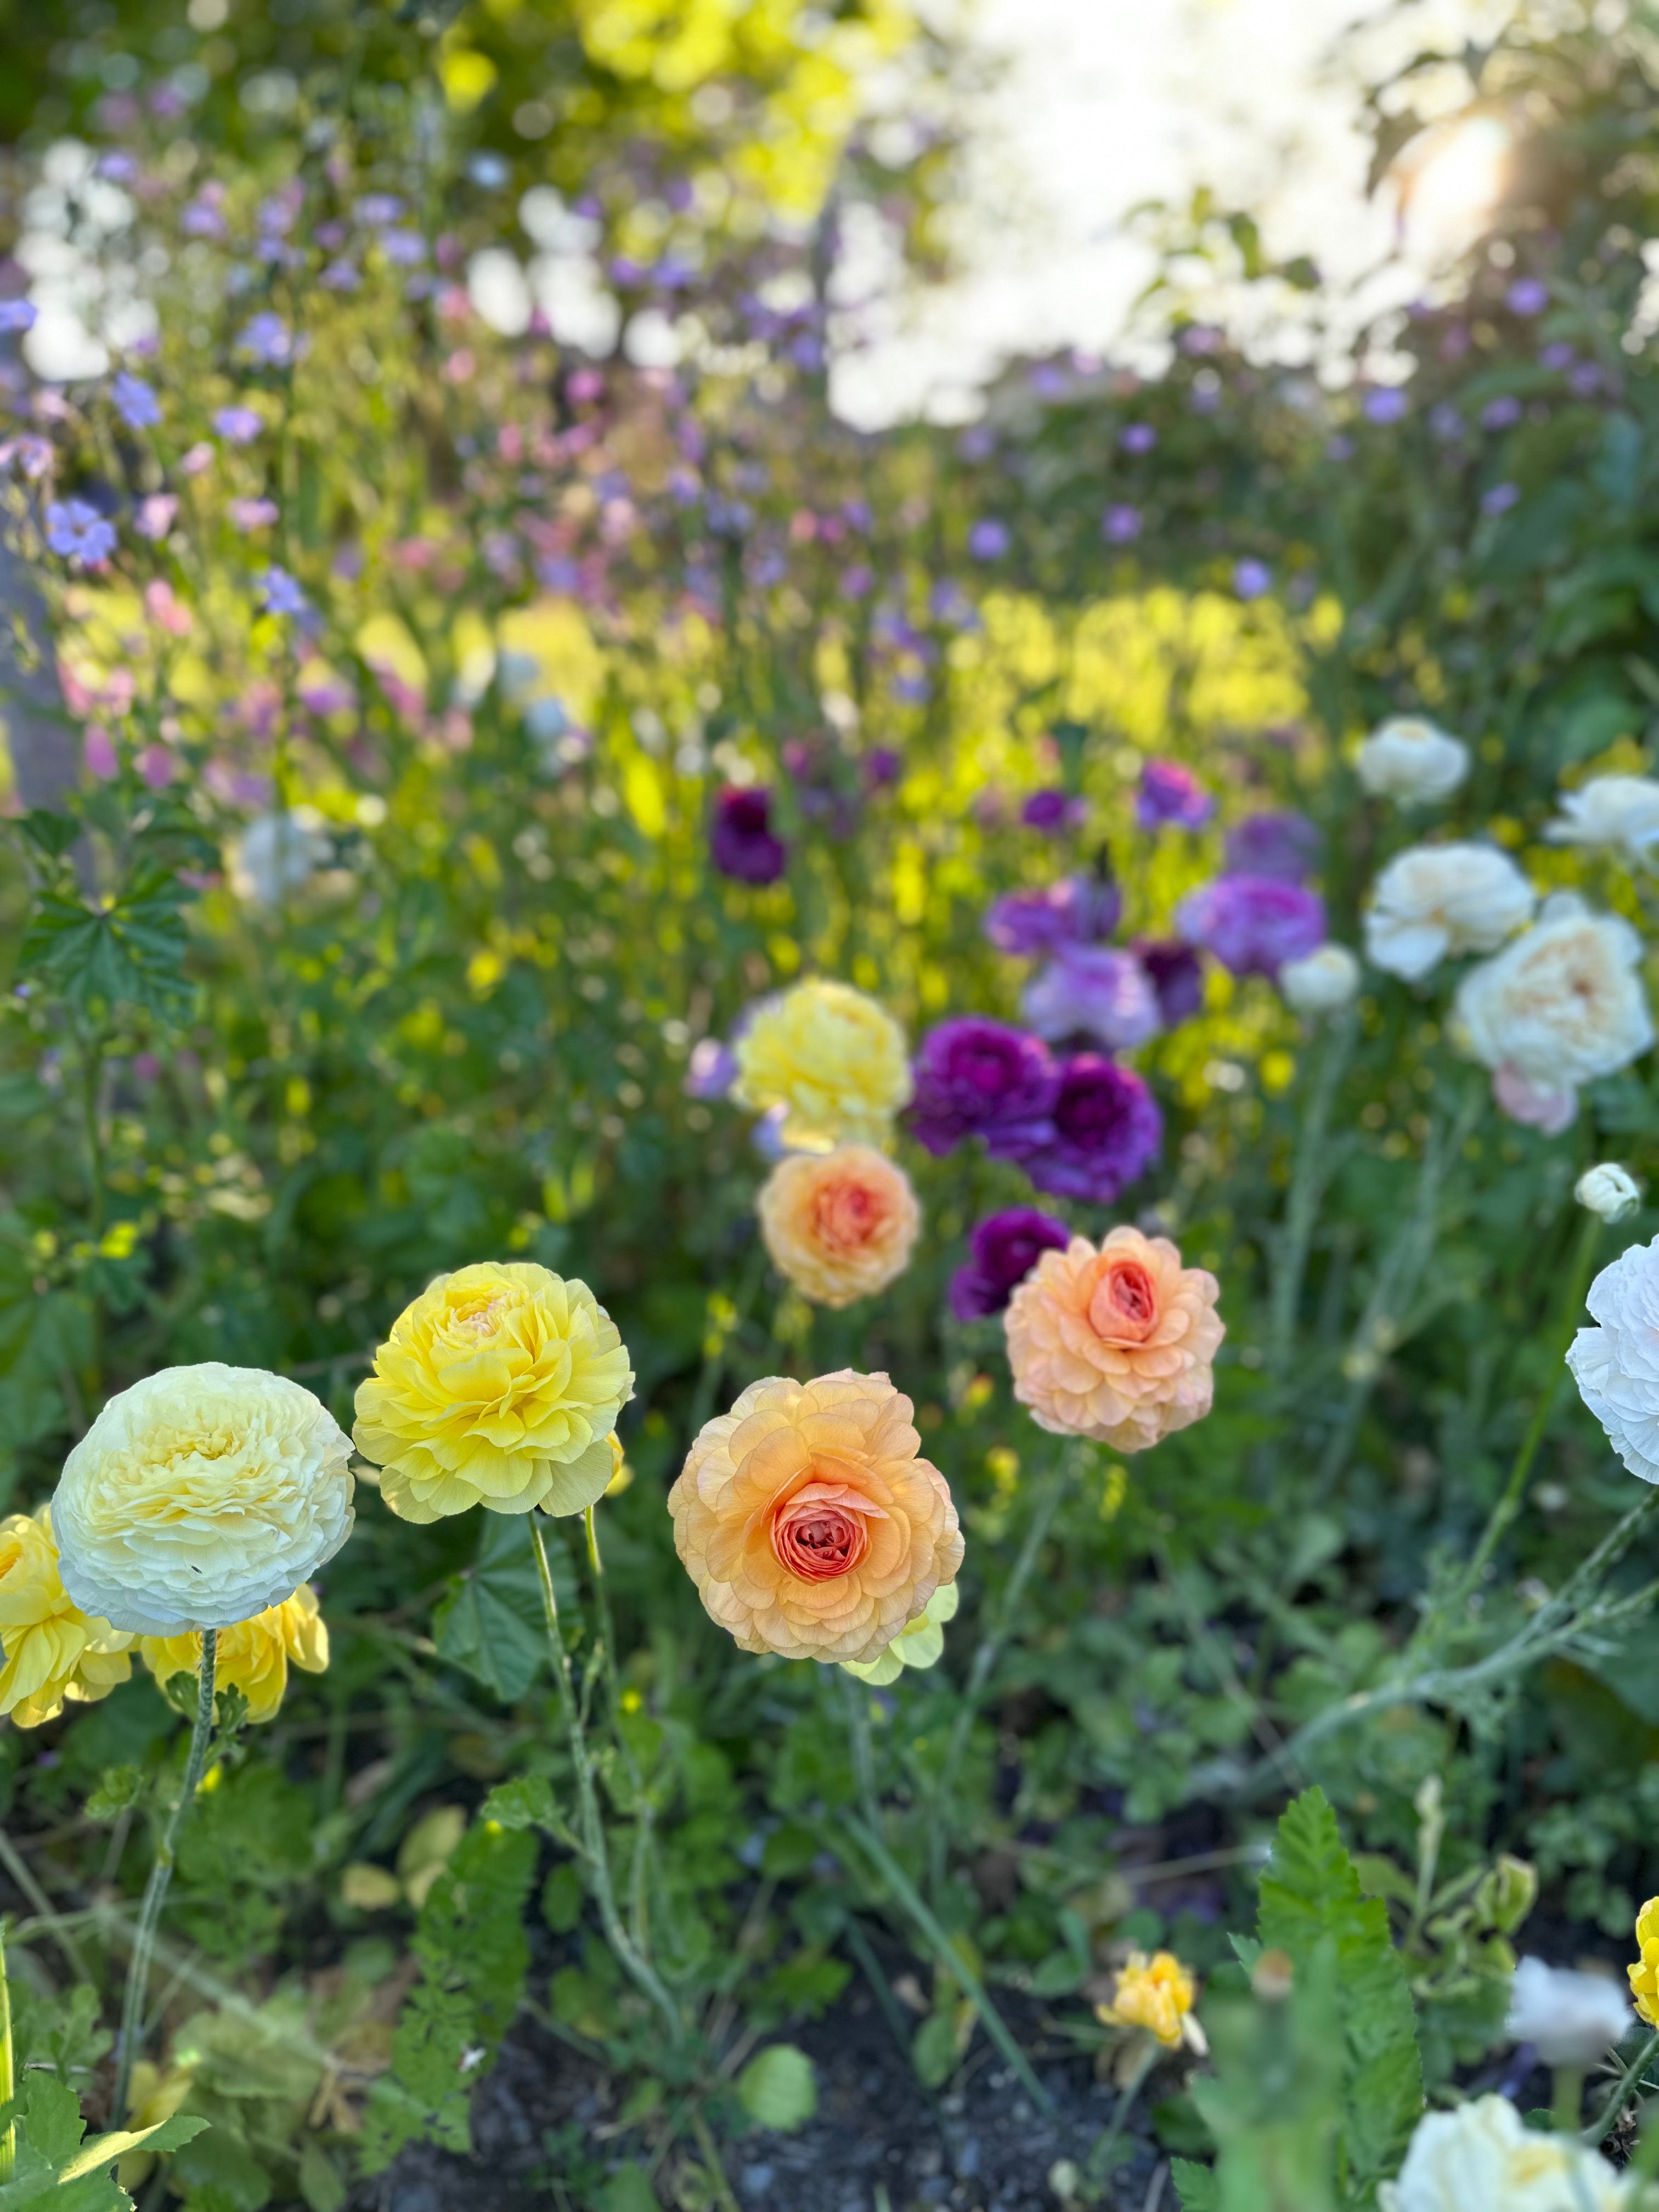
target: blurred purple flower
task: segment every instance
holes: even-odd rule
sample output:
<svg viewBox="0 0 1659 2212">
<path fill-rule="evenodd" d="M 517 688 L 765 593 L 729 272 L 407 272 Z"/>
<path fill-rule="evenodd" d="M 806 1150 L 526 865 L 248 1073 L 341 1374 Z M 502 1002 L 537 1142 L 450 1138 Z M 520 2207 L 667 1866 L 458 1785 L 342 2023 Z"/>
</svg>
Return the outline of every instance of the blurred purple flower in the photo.
<svg viewBox="0 0 1659 2212">
<path fill-rule="evenodd" d="M 773 884 L 783 875 L 787 861 L 787 848 L 770 829 L 771 793 L 764 787 L 727 787 L 717 793 L 710 837 L 710 855 L 716 870 L 732 879 L 758 885 Z"/>
<path fill-rule="evenodd" d="M 379 242 L 382 254 L 395 266 L 414 266 L 425 260 L 427 250 L 426 240 L 418 231 L 407 228 L 391 228 L 382 232 Z"/>
<path fill-rule="evenodd" d="M 1467 427 L 1463 417 L 1457 409 L 1444 402 L 1436 404 L 1430 413 L 1429 424 L 1431 434 L 1441 442 L 1451 443 L 1462 437 Z"/>
<path fill-rule="evenodd" d="M 725 1098 L 736 1079 L 738 1063 L 728 1046 L 717 1039 L 705 1036 L 693 1046 L 682 1088 L 685 1096 L 699 1100 Z"/>
<path fill-rule="evenodd" d="M 21 298 L 0 299 L 0 334 L 12 334 L 26 332 L 33 327 L 38 318 L 38 311 L 31 301 Z"/>
<path fill-rule="evenodd" d="M 1274 878 L 1295 884 L 1304 882 L 1316 868 L 1322 840 L 1316 825 L 1298 812 L 1285 811 L 1261 812 L 1244 817 L 1226 833 L 1224 864 L 1229 874 Z"/>
<path fill-rule="evenodd" d="M 983 921 L 984 934 L 995 949 L 1020 957 L 1035 957 L 1056 951 L 1065 945 L 1096 944 L 1109 937 L 1121 918 L 1121 896 L 1115 884 L 1092 877 L 1074 874 L 1044 888 L 1006 893 L 993 902 Z"/>
<path fill-rule="evenodd" d="M 229 501 L 227 512 L 233 526 L 243 532 L 270 526 L 278 520 L 279 510 L 276 502 L 267 498 L 238 498 Z"/>
<path fill-rule="evenodd" d="M 1232 574 L 1233 588 L 1241 599 L 1250 600 L 1264 596 L 1273 588 L 1272 569 L 1258 559 L 1246 557 L 1236 562 Z"/>
<path fill-rule="evenodd" d="M 1177 763 L 1152 759 L 1143 764 L 1136 799 L 1136 822 L 1141 829 L 1150 830 L 1167 824 L 1194 830 L 1203 827 L 1213 812 L 1215 801 L 1189 770 Z"/>
<path fill-rule="evenodd" d="M 1324 450 L 1327 459 L 1340 462 L 1352 458 L 1355 450 L 1353 441 L 1344 434 L 1335 434 L 1328 440 Z"/>
<path fill-rule="evenodd" d="M 1363 410 L 1368 421 L 1379 425 L 1393 424 L 1403 419 L 1408 411 L 1408 397 L 1401 386 L 1386 386 L 1368 392 L 1363 402 Z"/>
<path fill-rule="evenodd" d="M 161 421 L 161 410 L 153 388 L 144 380 L 122 370 L 113 378 L 110 390 L 111 403 L 127 428 L 137 431 L 155 427 Z"/>
<path fill-rule="evenodd" d="M 1519 487 L 1511 482 L 1502 482 L 1490 488 L 1481 497 L 1480 503 L 1481 514 L 1492 517 L 1502 515 L 1519 502 L 1522 495 Z"/>
<path fill-rule="evenodd" d="M 282 317 L 271 311 L 264 311 L 253 316 L 243 328 L 235 343 L 238 354 L 260 368 L 284 368 L 295 358 L 295 337 Z"/>
<path fill-rule="evenodd" d="M 308 612 L 308 602 L 296 580 L 282 567 L 272 564 L 261 572 L 257 581 L 267 612 L 281 617 L 295 617 Z"/>
<path fill-rule="evenodd" d="M 1089 1036 L 1109 1050 L 1127 1050 L 1152 1038 L 1161 1028 L 1159 1005 L 1151 981 L 1133 954 L 1103 945 L 1066 946 L 1027 987 L 1020 1001 L 1023 1016 L 1036 1035 L 1053 1043 L 1072 1036 Z"/>
<path fill-rule="evenodd" d="M 1009 550 L 1012 540 L 1007 526 L 996 519 L 986 518 L 975 522 L 968 532 L 967 549 L 971 557 L 981 561 L 994 561 L 1002 558 Z"/>
<path fill-rule="evenodd" d="M 1127 424 L 1120 434 L 1118 442 L 1123 452 L 1132 454 L 1142 454 L 1151 452 L 1159 441 L 1157 429 L 1150 423 L 1138 422 Z"/>
<path fill-rule="evenodd" d="M 1482 410 L 1480 419 L 1483 428 L 1490 431 L 1500 431 L 1512 427 L 1521 421 L 1523 412 L 1522 401 L 1513 394 L 1505 394 L 1494 398 Z"/>
<path fill-rule="evenodd" d="M 252 409 L 240 405 L 230 405 L 217 410 L 212 417 L 212 426 L 217 434 L 232 444 L 240 445 L 248 443 L 259 435 L 264 427 L 262 417 Z"/>
<path fill-rule="evenodd" d="M 1221 877 L 1187 896 L 1176 912 L 1175 925 L 1188 942 L 1210 951 L 1231 974 L 1275 976 L 1284 962 L 1304 957 L 1325 940 L 1325 907 L 1317 895 L 1280 878 L 1239 874 Z"/>
<path fill-rule="evenodd" d="M 1568 370 L 1567 380 L 1569 388 L 1576 397 L 1585 398 L 1592 396 L 1601 388 L 1603 381 L 1602 373 L 1598 364 L 1592 362 L 1581 362 Z"/>
<path fill-rule="evenodd" d="M 1142 966 L 1157 996 L 1164 1027 L 1170 1030 L 1199 1012 L 1204 996 L 1203 969 L 1198 953 L 1184 942 L 1135 940 L 1130 948 Z"/>
<path fill-rule="evenodd" d="M 1037 1040 L 1011 1026 L 981 1016 L 963 1016 L 939 1024 L 922 1041 L 913 1066 L 914 1094 L 908 1117 L 912 1133 L 928 1152 L 943 1156 L 972 1136 L 982 1136 L 994 1152 L 1005 1153 L 1030 1140 L 1045 1126 L 1054 1089 L 1054 1068 L 1046 1048 Z"/>
<path fill-rule="evenodd" d="M 1540 350 L 1539 360 L 1540 366 L 1553 372 L 1565 371 L 1571 366 L 1575 359 L 1575 349 L 1571 342 L 1557 340 L 1546 345 Z"/>
<path fill-rule="evenodd" d="M 1109 544 L 1127 544 L 1139 538 L 1143 526 L 1143 519 L 1139 508 L 1125 503 L 1114 503 L 1106 508 L 1101 525 L 1102 538 Z"/>
<path fill-rule="evenodd" d="M 157 493 L 148 495 L 139 502 L 135 516 L 135 526 L 139 535 L 148 540 L 157 541 L 166 537 L 173 526 L 179 503 L 175 495 Z"/>
<path fill-rule="evenodd" d="M 1549 304 L 1550 295 L 1548 286 L 1538 277 L 1522 277 L 1510 283 L 1505 295 L 1505 302 L 1511 313 L 1522 317 L 1533 317 L 1542 313 Z"/>
<path fill-rule="evenodd" d="M 1101 1205 L 1109 1204 L 1156 1158 L 1163 1137 L 1162 1116 L 1148 1087 L 1139 1076 L 1095 1054 L 1078 1054 L 1060 1066 L 1048 1123 L 1035 1141 L 1008 1149 L 1008 1156 L 1018 1159 L 1036 1188 L 1054 1194 Z"/>
<path fill-rule="evenodd" d="M 877 745 L 864 754 L 860 762 L 860 773 L 866 789 L 872 791 L 890 787 L 901 781 L 903 767 L 902 755 L 895 748 Z"/>
<path fill-rule="evenodd" d="M 1086 803 L 1056 787 L 1039 791 L 1028 798 L 1022 807 L 1021 820 L 1024 826 L 1054 835 L 1076 826 L 1087 817 Z"/>
<path fill-rule="evenodd" d="M 84 501 L 72 499 L 63 502 L 49 501 L 46 512 L 46 540 L 50 550 L 60 556 L 85 566 L 97 566 L 107 559 L 116 548 L 117 534 L 112 525 Z"/>
<path fill-rule="evenodd" d="M 1066 1249 L 1071 1233 L 1061 1221 L 1033 1207 L 1014 1207 L 998 1212 L 976 1225 L 969 1237 L 970 1261 L 954 1273 L 949 1291 L 951 1312 L 961 1322 L 990 1317 L 1003 1310 L 1013 1291 L 1030 1273 L 1045 1250 Z"/>
<path fill-rule="evenodd" d="M 404 213 L 404 203 L 399 197 L 386 192 L 371 192 L 356 200 L 354 211 L 357 219 L 368 227 L 377 228 L 397 222 Z"/>
</svg>

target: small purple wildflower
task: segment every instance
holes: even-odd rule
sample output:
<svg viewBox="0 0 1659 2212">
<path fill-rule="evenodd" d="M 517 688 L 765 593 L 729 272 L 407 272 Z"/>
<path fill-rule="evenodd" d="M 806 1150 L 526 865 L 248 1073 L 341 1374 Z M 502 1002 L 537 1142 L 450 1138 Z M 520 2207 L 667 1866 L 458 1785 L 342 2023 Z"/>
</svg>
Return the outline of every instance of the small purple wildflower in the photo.
<svg viewBox="0 0 1659 2212">
<path fill-rule="evenodd" d="M 1481 411 L 1480 420 L 1483 428 L 1489 431 L 1498 432 L 1511 428 L 1522 420 L 1523 410 L 1522 401 L 1514 394 L 1504 394 L 1492 400 Z"/>
<path fill-rule="evenodd" d="M 1141 830 L 1151 830 L 1168 824 L 1194 830 L 1205 826 L 1214 811 L 1215 800 L 1188 769 L 1177 763 L 1152 758 L 1143 765 L 1136 799 L 1136 821 Z"/>
<path fill-rule="evenodd" d="M 244 445 L 251 442 L 260 434 L 264 426 L 263 419 L 257 411 L 246 406 L 234 404 L 219 410 L 212 416 L 212 426 L 217 434 L 231 444 Z"/>
<path fill-rule="evenodd" d="M 128 429 L 138 431 L 155 427 L 161 421 L 161 410 L 155 391 L 146 381 L 125 371 L 116 374 L 110 388 L 111 403 Z"/>
<path fill-rule="evenodd" d="M 927 1151 L 941 1157 L 973 1135 L 981 1136 L 994 1152 L 1006 1154 L 1040 1139 L 1054 1092 L 1054 1070 L 1047 1049 L 1037 1039 L 1000 1022 L 980 1016 L 963 1016 L 939 1024 L 923 1040 L 913 1064 L 914 1095 L 908 1118 L 913 1135 Z"/>
<path fill-rule="evenodd" d="M 1263 562 L 1252 557 L 1246 557 L 1235 563 L 1232 574 L 1233 587 L 1237 597 L 1247 601 L 1263 597 L 1271 591 L 1273 583 L 1272 571 Z"/>
<path fill-rule="evenodd" d="M 258 367 L 272 368 L 286 367 L 295 359 L 296 348 L 294 335 L 280 315 L 268 309 L 254 315 L 244 327 L 236 342 L 237 353 Z"/>
<path fill-rule="evenodd" d="M 1463 436 L 1467 427 L 1464 418 L 1456 408 L 1443 401 L 1430 410 L 1429 425 L 1432 435 L 1442 443 L 1453 443 Z"/>
<path fill-rule="evenodd" d="M 1269 878 L 1296 884 L 1304 883 L 1314 871 L 1322 840 L 1317 828 L 1302 814 L 1285 811 L 1261 812 L 1245 817 L 1228 830 L 1224 848 L 1224 866 L 1229 874 Z"/>
<path fill-rule="evenodd" d="M 951 1312 L 962 1322 L 991 1317 L 1005 1309 L 1014 1289 L 1027 1277 L 1045 1250 L 1066 1249 L 1071 1233 L 1061 1221 L 1033 1207 L 1013 1207 L 999 1212 L 976 1224 L 969 1238 L 970 1260 L 953 1274 L 949 1292 Z"/>
<path fill-rule="evenodd" d="M 1507 512 L 1518 503 L 1522 495 L 1519 487 L 1513 483 L 1505 481 L 1491 487 L 1482 496 L 1480 502 L 1481 514 L 1490 517 L 1498 517 Z"/>
<path fill-rule="evenodd" d="M 1132 455 L 1144 454 L 1154 450 L 1158 441 L 1158 433 L 1154 426 L 1147 422 L 1137 422 L 1126 425 L 1120 434 L 1118 442 L 1122 451 Z"/>
<path fill-rule="evenodd" d="M 1518 316 L 1528 318 L 1540 314 L 1547 307 L 1550 299 L 1549 287 L 1540 278 L 1523 276 L 1510 285 L 1505 295 L 1505 302 L 1510 312 Z"/>
<path fill-rule="evenodd" d="M 1115 503 L 1108 506 L 1103 514 L 1101 527 L 1102 537 L 1108 544 L 1124 544 L 1132 543 L 1139 537 L 1143 526 L 1143 519 L 1139 508 L 1126 503 Z"/>
<path fill-rule="evenodd" d="M 1176 926 L 1188 943 L 1210 951 L 1231 974 L 1275 976 L 1284 962 L 1304 957 L 1325 940 L 1325 908 L 1318 895 L 1280 878 L 1239 874 L 1223 876 L 1188 895 L 1176 911 Z"/>
<path fill-rule="evenodd" d="M 1363 404 L 1363 410 L 1367 419 L 1374 424 L 1387 425 L 1398 422 L 1407 416 L 1409 403 L 1405 391 L 1400 386 L 1386 386 L 1367 392 Z"/>
<path fill-rule="evenodd" d="M 20 334 L 31 329 L 38 319 L 38 311 L 32 302 L 25 298 L 0 299 L 0 334 Z"/>
<path fill-rule="evenodd" d="M 308 611 L 308 601 L 296 580 L 284 568 L 273 563 L 262 571 L 256 580 L 267 612 L 279 617 L 297 617 Z"/>
<path fill-rule="evenodd" d="M 46 513 L 46 538 L 49 549 L 60 556 L 84 566 L 97 566 L 106 561 L 115 550 L 118 536 L 112 525 L 88 503 L 76 498 L 63 502 L 49 501 Z"/>
<path fill-rule="evenodd" d="M 704 1037 L 693 1046 L 682 1088 L 685 1096 L 699 1100 L 724 1098 L 729 1092 L 738 1072 L 736 1058 L 727 1045 L 713 1037 Z"/>
<path fill-rule="evenodd" d="M 732 879 L 763 886 L 777 881 L 785 872 L 788 850 L 770 828 L 771 793 L 763 787 L 727 787 L 717 793 L 710 836 L 710 855 L 716 870 Z"/>
<path fill-rule="evenodd" d="M 967 548 L 970 556 L 976 560 L 988 562 L 998 560 L 1006 555 L 1012 542 L 1009 530 L 1004 523 L 993 518 L 984 518 L 974 523 L 968 534 Z"/>
</svg>

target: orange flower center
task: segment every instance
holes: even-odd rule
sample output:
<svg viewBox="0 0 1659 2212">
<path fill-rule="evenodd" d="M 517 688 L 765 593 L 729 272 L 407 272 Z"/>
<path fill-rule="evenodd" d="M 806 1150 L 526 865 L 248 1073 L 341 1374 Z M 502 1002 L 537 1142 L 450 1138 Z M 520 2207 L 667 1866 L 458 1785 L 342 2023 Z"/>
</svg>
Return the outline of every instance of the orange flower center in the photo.
<svg viewBox="0 0 1659 2212">
<path fill-rule="evenodd" d="M 1125 1260 L 1110 1262 L 1103 1271 L 1089 1300 L 1088 1320 L 1097 1336 L 1109 1344 L 1143 1344 L 1157 1327 L 1159 1316 L 1158 1293 L 1148 1269 L 1139 1261 Z"/>
<path fill-rule="evenodd" d="M 856 1249 L 869 1243 L 879 1229 L 884 1210 L 881 1200 L 867 1185 L 844 1181 L 830 1183 L 817 1194 L 812 1217 L 814 1233 L 823 1245 L 846 1250 Z"/>
<path fill-rule="evenodd" d="M 774 1552 L 785 1570 L 803 1580 L 817 1582 L 836 1578 L 852 1571 L 863 1558 L 869 1540 L 864 1515 L 823 1495 L 817 1486 L 809 1486 L 807 1491 L 781 1503 L 774 1514 L 771 1534 Z"/>
</svg>

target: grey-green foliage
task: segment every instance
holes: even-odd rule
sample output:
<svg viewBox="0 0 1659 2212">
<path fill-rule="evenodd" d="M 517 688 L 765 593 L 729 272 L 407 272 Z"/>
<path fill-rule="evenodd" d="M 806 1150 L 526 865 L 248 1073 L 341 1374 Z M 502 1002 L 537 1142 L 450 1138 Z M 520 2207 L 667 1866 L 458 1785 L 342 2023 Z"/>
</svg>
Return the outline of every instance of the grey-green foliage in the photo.
<svg viewBox="0 0 1659 2212">
<path fill-rule="evenodd" d="M 1315 1788 L 1295 1800 L 1282 1816 L 1261 1887 L 1256 1939 L 1237 1946 L 1246 1966 L 1256 1971 L 1270 1952 L 1286 1960 L 1287 1995 L 1217 2010 L 1212 2024 L 1218 2072 L 1195 2087 L 1196 2101 L 1219 2147 L 1215 2172 L 1182 2164 L 1176 2169 L 1183 2212 L 1273 2212 L 1293 2203 L 1298 2212 L 1354 2212 L 1375 2203 L 1377 2182 L 1395 2170 L 1425 2103 L 1416 2018 L 1404 1960 L 1395 1948 L 1382 1900 L 1365 1897 L 1328 1800 Z M 1257 1971 L 1258 1988 L 1274 1978 Z"/>
</svg>

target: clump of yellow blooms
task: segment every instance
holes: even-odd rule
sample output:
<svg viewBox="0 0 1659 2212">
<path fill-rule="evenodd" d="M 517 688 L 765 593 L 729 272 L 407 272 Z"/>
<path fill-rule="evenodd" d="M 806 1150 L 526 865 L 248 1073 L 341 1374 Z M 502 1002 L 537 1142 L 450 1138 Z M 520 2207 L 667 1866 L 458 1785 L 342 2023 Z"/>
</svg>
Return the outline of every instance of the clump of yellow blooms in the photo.
<svg viewBox="0 0 1659 2212">
<path fill-rule="evenodd" d="M 49 1503 L 30 1515 L 11 1515 L 0 1521 L 0 1711 L 21 1727 L 33 1728 L 58 1716 L 66 1702 L 97 1702 L 129 1677 L 134 1635 L 113 1629 L 109 1620 L 82 1612 L 62 1586 Z"/>
<path fill-rule="evenodd" d="M 1659 1897 L 1650 1898 L 1641 1908 L 1636 1918 L 1634 1934 L 1640 1957 L 1627 1970 L 1633 2005 L 1638 2017 L 1650 2027 L 1659 2028 Z"/>
<path fill-rule="evenodd" d="M 329 1660 L 328 1636 L 314 1590 L 302 1584 L 287 1601 L 218 1632 L 215 1689 L 236 1688 L 247 1699 L 247 1720 L 258 1723 L 275 1717 L 285 1696 L 289 1662 L 309 1673 L 325 1672 Z M 202 1636 L 188 1632 L 171 1637 L 142 1638 L 139 1654 L 157 1681 L 164 1685 L 178 1674 L 198 1675 L 202 1650 Z"/>
<path fill-rule="evenodd" d="M 793 1148 L 825 1152 L 843 1140 L 880 1145 L 889 1136 L 894 1117 L 910 1100 L 913 1085 L 903 1030 L 879 1004 L 847 984 L 828 979 L 808 979 L 761 1006 L 733 1048 L 738 1073 L 731 1094 L 737 1103 L 761 1114 L 781 1109 L 781 1139 Z"/>
<path fill-rule="evenodd" d="M 1186 2021 L 1195 2001 L 1196 1985 L 1191 1972 L 1167 1950 L 1152 1955 L 1133 1952 L 1119 1972 L 1113 2002 L 1097 2007 L 1097 2016 L 1107 2024 L 1145 2029 L 1165 2047 L 1173 2048 L 1187 2039 Z"/>
</svg>

